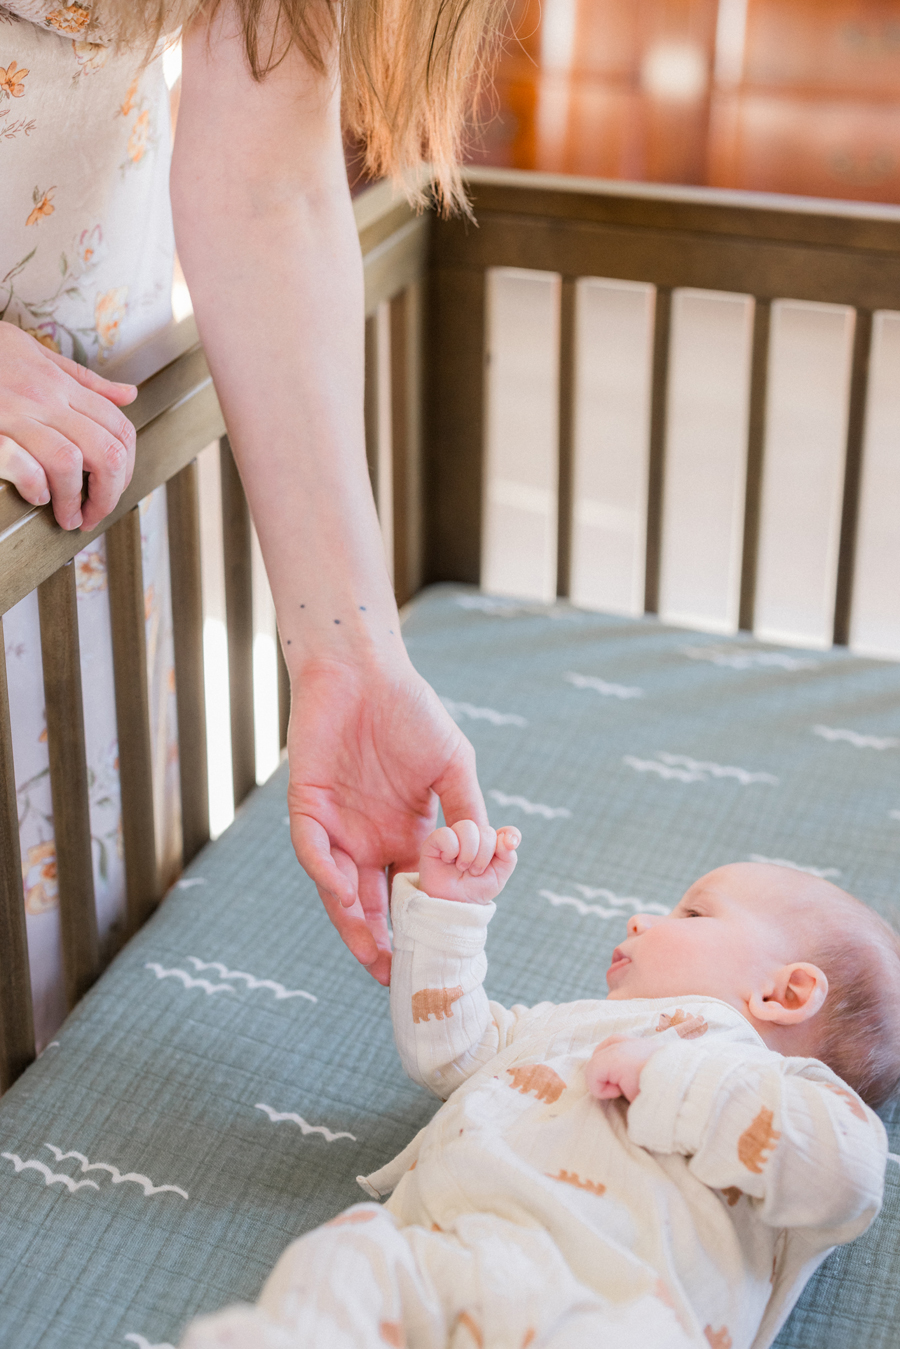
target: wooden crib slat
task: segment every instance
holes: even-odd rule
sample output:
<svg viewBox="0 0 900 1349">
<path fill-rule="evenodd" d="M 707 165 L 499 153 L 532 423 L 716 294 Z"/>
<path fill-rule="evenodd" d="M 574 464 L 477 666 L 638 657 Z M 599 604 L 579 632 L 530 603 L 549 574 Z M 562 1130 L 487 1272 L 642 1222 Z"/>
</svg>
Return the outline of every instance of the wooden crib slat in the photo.
<svg viewBox="0 0 900 1349">
<path fill-rule="evenodd" d="M 575 344 L 576 278 L 563 276 L 561 281 L 560 314 L 558 418 L 557 559 L 557 596 L 565 598 L 571 594 L 574 487 L 574 463 L 575 379 L 576 361 Z"/>
<path fill-rule="evenodd" d="M 134 508 L 106 532 L 121 797 L 126 883 L 126 924 L 129 937 L 146 921 L 161 898 L 156 847 L 144 604 L 139 507 Z"/>
<path fill-rule="evenodd" d="M 43 675 L 57 869 L 63 962 L 67 1008 L 72 1009 L 101 973 L 93 874 L 87 761 L 86 756 L 74 559 L 60 568 L 38 587 Z"/>
<path fill-rule="evenodd" d="M 0 1092 L 5 1091 L 33 1060 L 35 1055 L 30 976 L 19 837 L 18 815 L 9 708 L 3 624 L 0 616 L 0 834 L 5 844 L 0 850 L 0 950 L 3 960 L 0 982 Z"/>
<path fill-rule="evenodd" d="M 480 270 L 437 268 L 431 273 L 426 350 L 425 512 L 426 582 L 449 579 L 478 585 L 481 571 L 482 498 L 484 447 L 485 327 L 485 274 Z"/>
<path fill-rule="evenodd" d="M 852 361 L 843 503 L 837 577 L 833 640 L 835 644 L 848 645 L 850 638 L 851 611 L 860 493 L 865 417 L 873 323 L 871 311 L 857 309 Z"/>
<path fill-rule="evenodd" d="M 220 461 L 224 547 L 233 779 L 235 808 L 241 803 L 256 784 L 253 685 L 253 647 L 251 529 L 249 508 L 227 435 L 220 439 Z"/>
<path fill-rule="evenodd" d="M 757 299 L 755 303 L 750 385 L 747 452 L 747 476 L 745 498 L 739 622 L 738 629 L 753 632 L 764 446 L 771 306 L 769 301 Z"/>
<path fill-rule="evenodd" d="M 647 527 L 645 586 L 645 612 L 658 613 L 663 511 L 664 465 L 671 316 L 671 288 L 658 287 L 655 306 L 648 477 Z"/>
<path fill-rule="evenodd" d="M 199 470 L 196 459 L 170 479 L 166 488 L 178 729 L 183 861 L 186 866 L 209 839 L 209 807 L 204 669 L 199 506 Z"/>
</svg>

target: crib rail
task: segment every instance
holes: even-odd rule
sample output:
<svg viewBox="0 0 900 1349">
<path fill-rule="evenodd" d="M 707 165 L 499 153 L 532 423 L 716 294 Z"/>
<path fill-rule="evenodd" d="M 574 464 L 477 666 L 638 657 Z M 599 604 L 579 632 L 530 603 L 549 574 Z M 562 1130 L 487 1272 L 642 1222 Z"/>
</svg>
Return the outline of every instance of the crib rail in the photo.
<svg viewBox="0 0 900 1349">
<path fill-rule="evenodd" d="M 674 309 L 680 294 L 720 292 L 752 306 L 739 515 L 732 532 L 739 570 L 733 617 L 713 615 L 710 628 L 773 631 L 774 620 L 758 616 L 759 555 L 770 394 L 772 319 L 781 302 L 850 307 L 851 352 L 835 525 L 823 565 L 827 590 L 810 644 L 850 638 L 873 313 L 900 309 L 900 210 L 699 190 L 610 183 L 474 169 L 469 178 L 479 228 L 462 221 L 435 221 L 432 235 L 427 472 L 427 576 L 479 582 L 483 578 L 491 494 L 490 409 L 504 356 L 492 347 L 492 279 L 515 276 L 556 279 L 555 297 L 545 300 L 543 321 L 556 364 L 546 397 L 556 398 L 555 433 L 544 455 L 557 458 L 541 488 L 557 518 L 546 528 L 556 536 L 555 594 L 572 595 L 579 362 L 577 311 L 579 289 L 586 277 L 645 284 L 651 296 L 652 329 L 644 473 L 635 538 L 643 537 L 639 602 L 625 604 L 624 612 L 660 612 L 667 491 L 679 486 L 680 465 L 670 461 Z M 524 479 L 512 484 L 525 503 L 517 518 L 523 522 L 535 489 Z M 890 613 L 896 651 L 900 655 L 900 613 Z M 900 534 L 887 548 L 900 564 Z M 692 527 L 683 510 L 678 525 L 683 534 Z M 806 641 L 802 630 L 779 639 Z M 691 614 L 693 625 L 704 626 L 702 615 Z"/>
<path fill-rule="evenodd" d="M 141 347 L 115 374 L 139 384 L 139 396 L 127 412 L 137 430 L 135 476 L 115 511 L 91 534 L 63 532 L 47 507 L 30 507 L 8 484 L 0 483 L 0 638 L 3 614 L 36 588 L 38 595 L 66 1002 L 70 1009 L 89 988 L 113 953 L 97 937 L 74 564 L 76 553 L 101 533 L 106 537 L 126 885 L 126 939 L 152 914 L 166 886 L 157 861 L 140 528 L 138 503 L 161 484 L 166 484 L 181 795 L 182 861 L 188 862 L 209 838 L 209 825 L 197 453 L 220 440 L 234 799 L 237 806 L 255 783 L 251 568 L 251 529 L 248 509 L 194 321 L 190 317 Z M 367 417 L 369 460 L 383 519 L 390 519 L 394 569 L 402 599 L 417 583 L 415 500 L 418 421 L 417 333 L 428 224 L 382 185 L 362 194 L 355 206 L 364 259 L 367 323 Z M 34 1057 L 34 1038 L 12 741 L 5 658 L 0 660 L 0 1090 L 6 1089 Z M 282 661 L 279 682 L 281 744 L 287 738 L 288 688 Z"/>
</svg>

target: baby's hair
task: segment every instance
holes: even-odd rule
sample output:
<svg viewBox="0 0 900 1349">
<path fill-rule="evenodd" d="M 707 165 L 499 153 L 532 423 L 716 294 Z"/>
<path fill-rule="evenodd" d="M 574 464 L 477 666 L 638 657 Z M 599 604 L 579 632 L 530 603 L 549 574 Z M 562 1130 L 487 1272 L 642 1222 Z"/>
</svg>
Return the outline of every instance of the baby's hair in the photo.
<svg viewBox="0 0 900 1349">
<path fill-rule="evenodd" d="M 871 909 L 848 896 L 852 904 L 841 905 L 847 919 L 812 958 L 828 978 L 829 990 L 825 1003 L 815 1018 L 816 1056 L 848 1083 L 867 1104 L 874 1108 L 883 1104 L 900 1086 L 900 936 Z"/>
</svg>

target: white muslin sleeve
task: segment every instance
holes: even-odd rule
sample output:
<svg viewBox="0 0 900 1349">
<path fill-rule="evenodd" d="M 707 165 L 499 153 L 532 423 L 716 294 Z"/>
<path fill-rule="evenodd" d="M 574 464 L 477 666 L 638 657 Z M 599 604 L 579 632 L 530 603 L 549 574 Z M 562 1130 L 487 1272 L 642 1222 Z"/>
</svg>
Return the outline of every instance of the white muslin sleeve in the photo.
<svg viewBox="0 0 900 1349">
<path fill-rule="evenodd" d="M 529 1009 L 518 1007 L 509 1010 L 488 999 L 482 986 L 488 963 L 484 951 L 487 927 L 497 906 L 448 901 L 429 896 L 417 888 L 418 875 L 403 873 L 394 877 L 391 906 L 394 950 L 390 994 L 391 1013 L 396 1044 L 407 1075 L 443 1099 L 508 1044 Z"/>
<path fill-rule="evenodd" d="M 817 1229 L 828 1236 L 828 1246 L 852 1240 L 867 1228 L 881 1207 L 888 1143 L 882 1122 L 841 1080 L 817 1060 L 784 1057 L 765 1048 L 703 1046 L 696 1042 L 675 1041 L 655 1052 L 641 1072 L 640 1092 L 628 1109 L 628 1135 L 636 1144 L 658 1153 L 680 1153 L 690 1158 L 689 1169 L 702 1182 L 713 1189 L 741 1191 L 755 1201 L 760 1220 L 773 1227 Z"/>
</svg>

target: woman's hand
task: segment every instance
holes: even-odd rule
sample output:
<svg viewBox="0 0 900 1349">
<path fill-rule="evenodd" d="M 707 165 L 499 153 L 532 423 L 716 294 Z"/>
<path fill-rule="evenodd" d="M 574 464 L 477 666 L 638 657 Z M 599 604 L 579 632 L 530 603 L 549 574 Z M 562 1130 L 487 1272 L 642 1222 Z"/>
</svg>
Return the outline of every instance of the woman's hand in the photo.
<svg viewBox="0 0 900 1349">
<path fill-rule="evenodd" d="M 390 982 L 387 870 L 414 870 L 425 838 L 434 828 L 439 798 L 449 825 L 466 818 L 476 823 L 486 839 L 490 833 L 483 798 L 476 779 L 474 750 L 431 689 L 403 655 L 389 668 L 363 668 L 335 660 L 310 662 L 294 682 L 288 744 L 290 775 L 288 798 L 292 839 L 299 861 L 313 879 L 330 918 L 351 952 L 381 984 Z"/>
<path fill-rule="evenodd" d="M 48 349 L 9 321 L 0 323 L 0 478 L 11 482 L 27 502 L 41 506 L 51 500 L 55 517 L 61 528 L 91 530 L 113 509 L 130 481 L 134 467 L 135 437 L 134 427 L 119 409 L 137 397 L 134 385 L 115 383 Z M 83 473 L 88 473 L 88 496 L 82 505 Z"/>
</svg>

